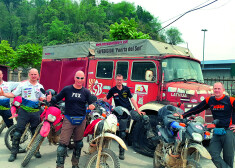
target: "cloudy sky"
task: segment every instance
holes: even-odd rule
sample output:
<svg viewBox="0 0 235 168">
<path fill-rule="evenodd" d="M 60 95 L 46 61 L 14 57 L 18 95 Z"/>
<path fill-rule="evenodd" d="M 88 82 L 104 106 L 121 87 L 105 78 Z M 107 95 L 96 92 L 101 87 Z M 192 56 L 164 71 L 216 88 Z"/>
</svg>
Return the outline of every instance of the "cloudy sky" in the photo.
<svg viewBox="0 0 235 168">
<path fill-rule="evenodd" d="M 171 26 L 179 29 L 182 34 L 182 37 L 186 43 L 180 45 L 186 47 L 188 42 L 188 47 L 196 58 L 203 61 L 203 34 L 202 29 L 206 29 L 208 30 L 205 34 L 205 52 L 204 56 L 205 60 L 218 60 L 235 59 L 235 18 L 234 20 L 235 12 L 235 0 L 217 0 L 216 2 L 202 9 L 191 12 L 185 15 L 177 21 L 171 25 Z M 201 4 L 205 5 L 206 4 L 215 1 L 213 0 L 125 0 L 135 4 L 136 6 L 139 5 L 156 17 L 162 22 L 163 27 L 169 23 L 175 19 L 166 22 L 164 22 L 177 16 L 186 12 L 196 7 Z M 119 3 L 123 0 L 109 0 L 109 2 Z"/>
</svg>

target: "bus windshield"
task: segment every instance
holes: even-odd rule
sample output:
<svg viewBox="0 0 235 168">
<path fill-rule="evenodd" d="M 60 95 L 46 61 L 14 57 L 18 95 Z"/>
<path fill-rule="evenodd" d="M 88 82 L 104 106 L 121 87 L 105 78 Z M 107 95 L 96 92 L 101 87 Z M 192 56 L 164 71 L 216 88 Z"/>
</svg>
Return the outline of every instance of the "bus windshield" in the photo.
<svg viewBox="0 0 235 168">
<path fill-rule="evenodd" d="M 177 81 L 193 81 L 201 83 L 204 83 L 204 81 L 202 73 L 200 64 L 197 62 L 192 60 L 180 58 L 167 58 L 163 60 L 162 61 L 162 69 L 164 73 L 164 81 L 168 82 Z"/>
</svg>

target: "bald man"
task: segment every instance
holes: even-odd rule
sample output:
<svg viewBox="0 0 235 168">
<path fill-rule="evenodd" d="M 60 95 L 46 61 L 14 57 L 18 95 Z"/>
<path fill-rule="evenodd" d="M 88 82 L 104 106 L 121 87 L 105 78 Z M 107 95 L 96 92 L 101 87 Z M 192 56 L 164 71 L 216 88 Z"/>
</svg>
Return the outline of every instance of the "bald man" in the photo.
<svg viewBox="0 0 235 168">
<path fill-rule="evenodd" d="M 214 129 L 213 137 L 212 138 L 210 142 L 209 149 L 212 159 L 213 162 L 217 168 L 233 168 L 234 162 L 235 139 L 235 132 L 233 132 L 235 129 L 235 98 L 224 95 L 223 92 L 225 91 L 224 86 L 222 83 L 218 82 L 214 84 L 213 88 L 214 96 L 209 97 L 204 100 L 199 104 L 183 114 L 183 118 L 188 117 L 194 114 L 197 114 L 207 109 L 210 109 L 212 113 L 214 121 L 216 119 L 220 120 L 219 121 L 217 125 L 216 123 L 216 129 Z M 223 158 L 220 156 L 222 149 L 223 151 Z M 220 130 L 221 131 L 216 131 L 216 130 Z"/>
<path fill-rule="evenodd" d="M 10 104 L 10 98 L 8 98 L 4 96 L 0 96 L 0 114 L 2 117 L 5 123 L 8 128 L 12 126 L 13 124 L 13 119 L 8 119 L 11 117 Z M 3 81 L 3 73 L 0 69 L 0 88 L 1 88 L 0 90 L 2 90 L 6 93 L 8 93 L 15 89 L 19 83 L 20 82 L 9 82 Z"/>
<path fill-rule="evenodd" d="M 75 142 L 75 147 L 73 153 L 72 160 L 71 158 L 72 164 L 72 168 L 78 168 L 78 164 L 81 153 L 81 150 L 83 146 L 83 134 L 85 129 L 86 121 L 86 104 L 88 104 L 90 109 L 94 109 L 94 105 L 91 104 L 92 102 L 90 98 L 91 94 L 89 90 L 83 87 L 85 80 L 84 72 L 82 71 L 77 71 L 74 77 L 74 83 L 75 84 L 64 87 L 59 94 L 55 97 L 51 98 L 51 95 L 48 95 L 47 99 L 49 102 L 50 98 L 53 104 L 65 98 L 65 116 L 60 136 L 60 143 L 57 149 L 57 168 L 64 168 L 64 164 L 66 156 L 67 151 L 67 147 L 69 144 L 72 135 L 73 133 L 74 144 Z"/>
<path fill-rule="evenodd" d="M 33 68 L 29 70 L 28 74 L 29 80 L 26 81 L 19 84 L 16 89 L 12 92 L 8 93 L 4 92 L 4 90 L 0 89 L 0 96 L 4 96 L 8 98 L 13 98 L 20 95 L 22 96 L 22 103 L 18 112 L 17 125 L 16 131 L 14 132 L 13 137 L 11 155 L 9 159 L 8 160 L 9 162 L 13 162 L 16 158 L 19 151 L 19 145 L 21 136 L 25 129 L 26 124 L 30 122 L 31 128 L 30 126 L 33 135 L 36 129 L 36 128 L 40 122 L 40 115 L 39 108 L 38 103 L 39 105 L 39 100 L 41 100 L 45 99 L 45 95 L 42 94 L 40 90 L 40 89 L 44 87 L 37 81 L 39 76 L 38 70 L 34 68 Z M 39 150 L 35 155 L 36 159 L 41 157 Z"/>
</svg>

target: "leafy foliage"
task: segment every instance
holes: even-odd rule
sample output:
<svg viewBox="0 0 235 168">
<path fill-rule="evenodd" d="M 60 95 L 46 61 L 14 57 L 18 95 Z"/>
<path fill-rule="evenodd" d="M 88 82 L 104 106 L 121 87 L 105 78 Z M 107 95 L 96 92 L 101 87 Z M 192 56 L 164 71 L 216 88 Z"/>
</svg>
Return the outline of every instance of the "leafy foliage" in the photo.
<svg viewBox="0 0 235 168">
<path fill-rule="evenodd" d="M 14 69 L 18 67 L 21 67 L 27 69 L 32 67 L 37 68 L 39 69 L 41 64 L 42 58 L 42 47 L 38 45 L 34 44 L 24 44 L 26 45 L 21 45 L 17 48 L 16 55 L 15 59 L 11 61 L 10 65 L 12 69 Z"/>
<path fill-rule="evenodd" d="M 135 39 L 150 39 L 150 36 L 141 32 L 137 32 L 137 28 L 138 24 L 136 23 L 134 19 L 128 20 L 128 18 L 123 19 L 125 20 L 121 20 L 121 24 L 116 23 L 111 25 L 110 28 L 110 38 L 109 40 L 113 41 L 118 40 Z"/>
<path fill-rule="evenodd" d="M 182 34 L 181 34 L 177 28 L 171 28 L 166 31 L 166 32 L 168 43 L 174 45 L 184 42 L 181 37 Z"/>
<path fill-rule="evenodd" d="M 9 41 L 3 40 L 2 40 L 0 44 L 0 64 L 4 65 L 8 65 L 12 59 L 13 59 L 15 55 L 15 51 L 12 48 L 8 42 Z"/>
<path fill-rule="evenodd" d="M 162 27 L 160 21 L 147 11 L 143 10 L 141 6 L 136 6 L 132 3 L 124 1 L 115 4 L 111 3 L 107 0 L 100 0 L 100 4 L 95 0 L 80 0 L 79 2 L 74 0 L 0 0 L 0 41 L 6 40 L 14 50 L 17 50 L 23 46 L 26 46 L 30 44 L 37 46 L 43 46 L 86 41 L 102 41 L 105 39 L 112 40 L 125 39 L 148 38 L 173 44 L 182 43 L 181 34 L 175 27 L 165 32 L 164 31 L 158 32 L 158 30 Z M 1 59 L 1 63 L 8 64 L 8 60 L 16 64 L 10 63 L 14 68 L 19 65 L 17 61 L 21 59 L 17 56 L 15 61 L 13 51 L 8 50 L 11 60 Z M 32 66 L 30 58 L 27 62 L 30 62 L 29 66 Z M 6 48 L 0 52 L 1 53 L 6 52 Z"/>
</svg>

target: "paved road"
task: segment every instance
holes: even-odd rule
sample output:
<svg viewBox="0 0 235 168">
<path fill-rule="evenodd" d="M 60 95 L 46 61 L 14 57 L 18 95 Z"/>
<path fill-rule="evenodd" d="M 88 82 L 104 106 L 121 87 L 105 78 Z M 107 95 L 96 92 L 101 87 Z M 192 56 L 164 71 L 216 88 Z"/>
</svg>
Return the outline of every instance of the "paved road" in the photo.
<svg viewBox="0 0 235 168">
<path fill-rule="evenodd" d="M 42 145 L 40 151 L 42 155 L 42 158 L 38 159 L 34 157 L 31 160 L 27 168 L 55 168 L 56 163 L 56 152 L 57 146 L 51 145 L 50 147 L 47 140 L 45 140 Z M 153 168 L 152 164 L 153 160 L 151 157 L 144 156 L 133 151 L 133 150 L 130 146 L 125 154 L 126 158 L 124 161 L 120 161 L 121 168 Z M 7 161 L 10 155 L 10 152 L 6 147 L 4 143 L 4 137 L 6 130 L 6 128 L 0 136 L 0 168 L 21 168 L 21 162 L 25 154 L 18 154 L 17 158 L 18 159 L 11 163 Z M 210 160 L 202 159 L 201 162 L 203 168 L 216 168 Z M 80 168 L 84 168 L 87 157 L 87 155 L 83 152 L 82 153 L 79 164 Z M 68 153 L 69 155 L 70 156 L 66 158 L 65 168 L 71 168 L 71 160 L 72 152 L 70 149 Z M 113 140 L 112 148 L 117 155 L 118 155 L 118 145 Z M 88 145 L 84 138 L 84 146 L 82 150 L 82 151 L 87 151 L 88 147 Z"/>
</svg>

